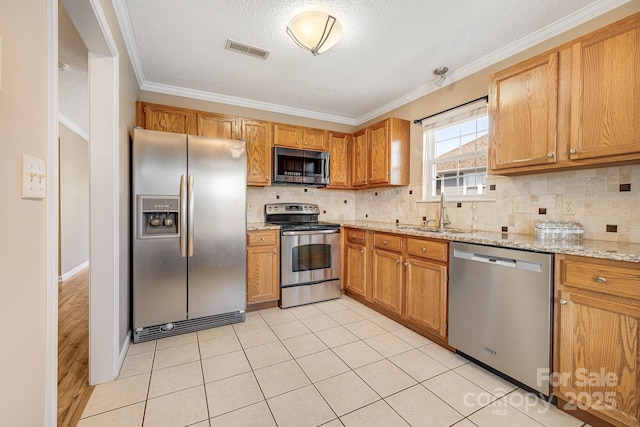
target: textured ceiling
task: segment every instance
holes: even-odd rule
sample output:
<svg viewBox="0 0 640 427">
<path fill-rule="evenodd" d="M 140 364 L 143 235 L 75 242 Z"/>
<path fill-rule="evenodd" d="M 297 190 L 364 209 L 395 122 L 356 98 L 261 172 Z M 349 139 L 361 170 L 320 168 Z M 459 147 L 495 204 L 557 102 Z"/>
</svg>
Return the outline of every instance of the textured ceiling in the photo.
<svg viewBox="0 0 640 427">
<path fill-rule="evenodd" d="M 63 5 L 59 1 L 58 20 L 59 46 L 58 58 L 60 63 L 66 64 L 67 68 L 58 72 L 58 96 L 59 112 L 61 116 L 61 121 L 84 137 L 88 139 L 89 126 L 88 69 L 88 52 L 72 21 Z"/>
<path fill-rule="evenodd" d="M 445 86 L 629 1 L 625 0 L 475 0 L 334 0 L 112 0 L 141 89 L 343 123 L 357 125 L 437 89 L 433 70 L 440 66 L 450 67 Z M 294 15 L 307 10 L 327 11 L 342 22 L 344 35 L 336 45 L 323 55 L 314 56 L 296 46 L 285 31 L 288 22 Z M 271 51 L 266 61 L 224 49 L 227 38 Z"/>
</svg>

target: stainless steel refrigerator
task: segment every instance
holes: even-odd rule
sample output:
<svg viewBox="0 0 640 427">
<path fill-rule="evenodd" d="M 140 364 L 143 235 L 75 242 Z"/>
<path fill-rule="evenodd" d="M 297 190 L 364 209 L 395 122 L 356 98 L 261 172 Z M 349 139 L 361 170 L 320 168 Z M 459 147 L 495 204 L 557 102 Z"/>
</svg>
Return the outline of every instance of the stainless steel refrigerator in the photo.
<svg viewBox="0 0 640 427">
<path fill-rule="evenodd" d="M 132 152 L 132 321 L 134 342 L 141 342 L 222 325 L 244 321 L 246 305 L 246 150 L 245 141 L 220 139 L 146 130 L 136 128 L 133 132 Z"/>
</svg>

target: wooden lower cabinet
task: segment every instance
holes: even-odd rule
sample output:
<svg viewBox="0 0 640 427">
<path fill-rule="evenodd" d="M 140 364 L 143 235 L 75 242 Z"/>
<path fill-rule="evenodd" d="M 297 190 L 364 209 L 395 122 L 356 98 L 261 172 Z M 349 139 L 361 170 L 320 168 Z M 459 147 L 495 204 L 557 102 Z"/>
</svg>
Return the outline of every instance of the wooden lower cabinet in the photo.
<svg viewBox="0 0 640 427">
<path fill-rule="evenodd" d="M 555 394 L 568 405 L 559 405 L 570 413 L 577 408 L 585 411 L 615 426 L 640 426 L 640 264 L 558 255 L 556 259 L 556 320 L 553 385 Z"/>
<path fill-rule="evenodd" d="M 448 295 L 448 242 L 442 240 L 417 237 L 345 227 L 343 232 L 344 236 L 343 281 L 346 292 L 385 314 L 443 345 L 447 345 Z"/>
<path fill-rule="evenodd" d="M 447 334 L 447 266 L 418 258 L 409 257 L 405 260 L 406 276 L 406 310 L 405 315 L 408 320 L 415 323 L 429 332 L 444 338 Z"/>
<path fill-rule="evenodd" d="M 355 293 L 366 299 L 370 299 L 366 284 L 367 278 L 366 270 L 367 268 L 367 253 L 366 246 L 363 244 L 348 242 L 345 243 L 345 250 L 344 287 L 345 289 Z"/>
<path fill-rule="evenodd" d="M 280 259 L 279 250 L 279 230 L 257 230 L 247 232 L 247 302 L 249 305 L 255 303 L 273 302 L 279 300 L 279 263 Z"/>
<path fill-rule="evenodd" d="M 402 315 L 403 303 L 403 276 L 402 253 L 393 252 L 374 248 L 372 253 L 373 257 L 372 264 L 373 302 L 399 315 Z"/>
</svg>

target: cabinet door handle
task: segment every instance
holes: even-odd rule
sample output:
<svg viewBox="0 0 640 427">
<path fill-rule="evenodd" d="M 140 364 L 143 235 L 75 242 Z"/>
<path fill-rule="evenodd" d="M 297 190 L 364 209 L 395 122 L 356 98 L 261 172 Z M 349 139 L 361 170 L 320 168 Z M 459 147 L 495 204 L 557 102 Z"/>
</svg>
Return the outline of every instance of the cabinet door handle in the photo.
<svg viewBox="0 0 640 427">
<path fill-rule="evenodd" d="M 372 180 L 372 178 L 370 178 L 369 177 L 368 182 L 371 182 Z"/>
<path fill-rule="evenodd" d="M 423 253 L 426 252 L 426 248 L 424 247 L 421 248 L 421 249 Z"/>
<path fill-rule="evenodd" d="M 397 259 L 396 262 L 398 264 L 401 262 L 400 259 Z"/>
<path fill-rule="evenodd" d="M 607 279 L 606 278 L 601 276 L 597 276 L 596 279 L 597 282 L 601 284 L 603 284 L 607 283 Z"/>
<path fill-rule="evenodd" d="M 577 153 L 577 149 L 574 148 L 569 150 L 570 154 L 575 154 Z"/>
<path fill-rule="evenodd" d="M 275 249 L 273 253 L 275 254 L 278 254 L 278 251 L 276 250 Z"/>
<path fill-rule="evenodd" d="M 554 153 L 553 152 L 549 152 L 547 155 L 548 158 L 552 158 L 554 157 Z"/>
<path fill-rule="evenodd" d="M 261 237 L 261 241 L 265 241 L 265 238 L 263 237 Z"/>
<path fill-rule="evenodd" d="M 406 266 L 410 266 L 409 265 L 408 261 L 405 261 L 404 265 Z"/>
<path fill-rule="evenodd" d="M 356 237 L 355 233 L 354 235 L 353 233 L 351 236 L 352 239 Z"/>
<path fill-rule="evenodd" d="M 363 249 L 361 249 L 360 252 L 362 254 L 364 254 L 365 250 Z"/>
<path fill-rule="evenodd" d="M 569 302 L 565 299 L 560 299 L 559 302 L 561 305 L 565 305 Z"/>
<path fill-rule="evenodd" d="M 387 241 L 385 239 L 383 242 L 383 245 L 387 245 Z"/>
</svg>

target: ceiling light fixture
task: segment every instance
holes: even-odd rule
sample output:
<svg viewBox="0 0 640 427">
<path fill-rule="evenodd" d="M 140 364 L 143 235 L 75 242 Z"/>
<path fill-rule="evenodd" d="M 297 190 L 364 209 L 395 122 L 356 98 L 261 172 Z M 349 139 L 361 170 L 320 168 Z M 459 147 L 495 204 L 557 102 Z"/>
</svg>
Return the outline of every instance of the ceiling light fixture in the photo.
<svg viewBox="0 0 640 427">
<path fill-rule="evenodd" d="M 444 82 L 446 79 L 446 74 L 449 70 L 448 67 L 439 67 L 433 70 L 433 73 L 439 78 L 433 83 L 439 88 L 443 86 Z"/>
<path fill-rule="evenodd" d="M 313 11 L 299 14 L 292 19 L 287 27 L 287 33 L 298 46 L 310 52 L 315 56 L 323 53 L 335 45 L 342 35 L 342 27 L 339 21 L 334 17 L 326 13 Z"/>
</svg>

